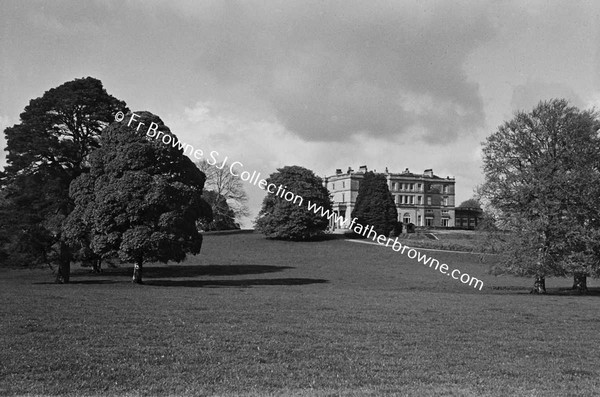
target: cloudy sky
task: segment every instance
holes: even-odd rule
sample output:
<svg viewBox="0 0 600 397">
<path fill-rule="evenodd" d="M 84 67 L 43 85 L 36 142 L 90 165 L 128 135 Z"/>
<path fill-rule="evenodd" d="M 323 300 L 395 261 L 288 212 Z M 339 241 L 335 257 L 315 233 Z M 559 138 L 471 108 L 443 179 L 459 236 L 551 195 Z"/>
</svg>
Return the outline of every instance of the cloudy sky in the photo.
<svg viewBox="0 0 600 397">
<path fill-rule="evenodd" d="M 160 116 L 181 140 L 205 151 L 215 150 L 234 161 L 241 161 L 246 169 L 266 175 L 285 165 L 302 165 L 322 176 L 334 174 L 335 169 L 368 165 L 369 169 L 420 172 L 431 167 L 439 176 L 456 176 L 458 203 L 472 196 L 474 186 L 482 182 L 480 143 L 517 110 L 529 110 L 541 100 L 560 96 L 583 108 L 600 105 L 600 1 L 582 1 L 449 1 L 360 1 L 266 0 L 260 1 L 206 0 L 158 1 L 36 1 L 4 0 L 0 6 L 0 128 L 16 123 L 28 101 L 65 82 L 90 75 L 101 80 L 109 93 L 126 102 L 132 110 L 148 110 Z M 254 218 L 265 193 L 256 186 L 246 186 Z M 0 165 L 5 163 L 5 152 L 0 155 Z"/>
</svg>

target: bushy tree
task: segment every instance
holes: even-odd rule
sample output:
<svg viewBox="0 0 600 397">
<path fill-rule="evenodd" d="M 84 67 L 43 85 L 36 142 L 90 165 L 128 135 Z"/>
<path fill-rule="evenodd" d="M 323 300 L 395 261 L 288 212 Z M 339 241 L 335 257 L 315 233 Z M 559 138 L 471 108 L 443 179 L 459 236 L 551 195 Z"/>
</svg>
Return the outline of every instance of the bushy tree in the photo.
<svg viewBox="0 0 600 397">
<path fill-rule="evenodd" d="M 207 219 L 203 218 L 199 220 L 199 225 L 201 229 L 207 231 L 230 230 L 240 229 L 240 225 L 236 221 L 236 215 L 233 209 L 229 205 L 225 197 L 214 191 L 209 190 L 205 191 L 202 198 L 210 205 L 212 214 L 212 219 Z"/>
<path fill-rule="evenodd" d="M 263 202 L 262 207 L 256 221 L 256 230 L 271 238 L 293 240 L 309 240 L 323 235 L 328 226 L 328 219 L 308 208 L 309 203 L 319 206 L 325 211 L 332 211 L 331 201 L 328 190 L 323 184 L 323 180 L 308 169 L 298 166 L 285 166 L 269 176 L 266 181 L 278 187 L 270 190 L 277 190 L 282 193 L 268 193 Z M 282 195 L 289 191 L 295 197 L 290 201 L 286 200 Z M 302 203 L 296 197 L 302 198 Z"/>
<path fill-rule="evenodd" d="M 4 185 L 7 199 L 11 201 L 12 212 L 18 213 L 17 224 L 1 225 L 12 235 L 10 245 L 15 248 L 8 253 L 18 260 L 25 253 L 29 265 L 46 261 L 58 263 L 57 282 L 68 282 L 72 255 L 68 248 L 61 240 L 62 223 L 73 207 L 68 195 L 69 185 L 87 166 L 89 153 L 99 146 L 100 131 L 113 120 L 116 110 L 126 110 L 125 103 L 108 94 L 99 80 L 88 77 L 67 82 L 44 93 L 42 97 L 31 100 L 20 117 L 20 123 L 5 129 L 7 144 L 7 166 L 0 179 L 0 185 Z"/>
<path fill-rule="evenodd" d="M 515 274 L 535 277 L 534 292 L 545 293 L 545 276 L 596 275 L 600 271 L 597 238 L 600 216 L 598 201 L 600 178 L 599 168 L 600 144 L 597 132 L 599 125 L 596 114 L 591 111 L 582 111 L 569 105 L 566 100 L 554 99 L 541 102 L 529 113 L 517 112 L 513 119 L 505 123 L 483 143 L 483 155 L 485 182 L 481 189 L 482 195 L 491 206 L 499 227 L 511 231 L 512 238 L 507 239 L 505 250 L 510 254 L 504 266 L 505 270 Z"/>
<path fill-rule="evenodd" d="M 370 224 L 378 234 L 388 236 L 395 227 L 398 219 L 397 209 L 388 187 L 387 181 L 384 175 L 374 173 L 369 170 L 364 176 L 359 186 L 357 198 L 355 206 L 352 212 L 352 217 L 357 219 L 357 223 L 366 227 Z"/>
<path fill-rule="evenodd" d="M 159 131 L 176 139 L 160 118 L 148 112 L 136 112 L 140 117 L 128 128 L 127 123 L 131 116 L 127 115 L 123 122 L 114 122 L 104 130 L 101 139 L 102 146 L 90 155 L 90 170 L 73 181 L 70 188 L 70 195 L 75 204 L 75 208 L 68 218 L 63 231 L 72 246 L 89 244 L 92 251 L 100 257 L 117 256 L 121 261 L 134 264 L 133 282 L 141 283 L 143 264 L 149 261 L 181 261 L 189 254 L 196 254 L 200 252 L 202 237 L 197 231 L 196 221 L 207 214 L 203 213 L 207 207 L 201 197 L 205 176 L 180 149 L 151 138 L 146 138 L 143 130 L 137 131 L 138 121 L 146 126 L 156 123 Z"/>
</svg>

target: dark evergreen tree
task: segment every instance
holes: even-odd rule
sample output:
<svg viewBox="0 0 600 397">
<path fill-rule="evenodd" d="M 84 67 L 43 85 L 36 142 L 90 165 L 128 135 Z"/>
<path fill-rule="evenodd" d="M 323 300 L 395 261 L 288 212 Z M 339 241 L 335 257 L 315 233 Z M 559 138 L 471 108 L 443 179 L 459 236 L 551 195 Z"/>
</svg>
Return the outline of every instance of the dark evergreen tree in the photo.
<svg viewBox="0 0 600 397">
<path fill-rule="evenodd" d="M 183 261 L 187 254 L 196 254 L 200 252 L 203 237 L 197 232 L 196 221 L 211 214 L 203 213 L 209 208 L 201 197 L 205 176 L 183 152 L 181 148 L 145 136 L 145 131 L 137 131 L 138 122 L 150 127 L 151 123 L 158 124 L 158 131 L 170 136 L 172 142 L 176 142 L 176 138 L 158 117 L 148 112 L 136 112 L 140 117 L 128 128 L 127 123 L 131 116 L 127 115 L 123 122 L 114 122 L 103 131 L 101 140 L 102 146 L 90 155 L 90 171 L 84 173 L 72 182 L 69 193 L 76 205 L 64 226 L 63 233 L 71 246 L 88 245 L 98 257 L 117 256 L 121 261 L 134 264 L 133 282 L 141 283 L 143 264 L 150 261 Z"/>
<path fill-rule="evenodd" d="M 285 166 L 269 176 L 267 182 L 283 189 L 280 194 L 270 192 L 263 201 L 262 208 L 256 221 L 256 229 L 270 238 L 293 240 L 309 240 L 323 235 L 328 226 L 329 222 L 327 218 L 308 209 L 309 203 L 319 206 L 325 211 L 332 211 L 331 202 L 327 188 L 323 186 L 323 180 L 308 169 L 298 166 Z M 283 192 L 290 192 L 289 201 L 282 197 Z M 301 203 L 297 197 L 303 199 Z"/>
<path fill-rule="evenodd" d="M 357 222 L 366 228 L 369 224 L 380 235 L 388 236 L 394 229 L 396 225 L 398 217 L 397 210 L 392 195 L 389 190 L 387 181 L 384 175 L 367 172 L 360 183 L 356 203 L 352 213 L 352 218 L 357 218 Z"/>
<path fill-rule="evenodd" d="M 99 80 L 89 77 L 71 81 L 49 90 L 42 97 L 32 100 L 20 116 L 20 123 L 5 129 L 7 144 L 7 166 L 2 174 L 0 183 L 5 189 L 7 199 L 11 201 L 11 210 L 18 215 L 16 224 L 0 225 L 12 235 L 10 245 L 15 248 L 8 253 L 16 260 L 26 252 L 29 264 L 36 264 L 41 262 L 58 263 L 57 282 L 69 282 L 71 252 L 61 240 L 62 223 L 73 207 L 68 195 L 69 185 L 87 166 L 87 160 L 90 152 L 99 146 L 100 131 L 114 119 L 114 115 L 118 110 L 127 111 L 125 103 L 107 94 Z"/>
</svg>

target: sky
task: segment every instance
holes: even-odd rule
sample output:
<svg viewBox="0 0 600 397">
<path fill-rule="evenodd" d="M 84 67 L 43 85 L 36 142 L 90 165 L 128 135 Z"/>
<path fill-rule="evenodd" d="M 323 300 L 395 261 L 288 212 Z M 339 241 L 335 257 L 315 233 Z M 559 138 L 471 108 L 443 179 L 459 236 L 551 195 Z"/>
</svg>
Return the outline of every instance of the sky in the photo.
<svg viewBox="0 0 600 397">
<path fill-rule="evenodd" d="M 205 152 L 218 151 L 220 158 L 243 163 L 245 169 L 267 175 L 286 165 L 303 165 L 322 177 L 334 174 L 336 169 L 367 165 L 370 170 L 401 172 L 407 168 L 418 174 L 431 167 L 440 177 L 456 177 L 456 204 L 473 196 L 474 187 L 483 182 L 480 143 L 519 110 L 529 111 L 541 100 L 565 98 L 580 108 L 600 107 L 600 1 L 511 1 L 414 1 L 214 0 L 37 1 L 3 0 L 0 6 L 0 129 L 14 124 L 30 100 L 69 80 L 90 76 L 101 80 L 108 93 L 126 102 L 132 110 L 148 110 L 159 116 L 181 140 Z M 243 223 L 247 228 L 257 214 L 265 191 L 247 184 L 251 217 Z M 0 165 L 5 165 L 5 152 L 0 153 Z M 0 146 L 6 147 L 2 133 Z"/>
</svg>

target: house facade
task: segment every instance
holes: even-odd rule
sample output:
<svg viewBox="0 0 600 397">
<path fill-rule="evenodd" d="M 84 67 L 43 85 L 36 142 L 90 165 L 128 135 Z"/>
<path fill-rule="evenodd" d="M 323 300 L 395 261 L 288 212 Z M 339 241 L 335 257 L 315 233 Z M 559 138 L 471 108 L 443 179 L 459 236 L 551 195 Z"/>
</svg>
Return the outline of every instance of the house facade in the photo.
<svg viewBox="0 0 600 397">
<path fill-rule="evenodd" d="M 425 170 L 422 174 L 412 173 L 408 169 L 400 173 L 390 173 L 387 169 L 382 173 L 374 172 L 385 176 L 398 212 L 398 220 L 404 224 L 412 223 L 417 226 L 448 227 L 455 227 L 455 179 L 451 177 L 442 178 L 434 174 L 432 169 Z M 345 172 L 338 168 L 335 174 L 324 178 L 324 182 L 332 197 L 334 211 L 346 219 L 350 219 L 357 199 L 359 186 L 367 170 L 367 166 L 361 166 L 357 172 L 350 168 Z M 340 228 L 332 220 L 330 224 L 331 229 Z"/>
</svg>

